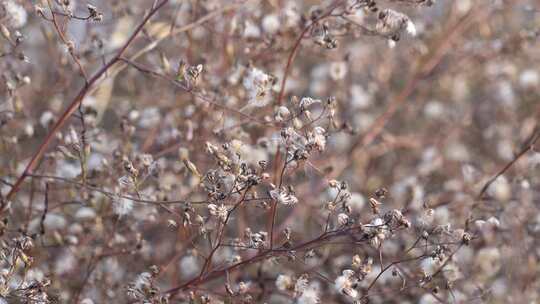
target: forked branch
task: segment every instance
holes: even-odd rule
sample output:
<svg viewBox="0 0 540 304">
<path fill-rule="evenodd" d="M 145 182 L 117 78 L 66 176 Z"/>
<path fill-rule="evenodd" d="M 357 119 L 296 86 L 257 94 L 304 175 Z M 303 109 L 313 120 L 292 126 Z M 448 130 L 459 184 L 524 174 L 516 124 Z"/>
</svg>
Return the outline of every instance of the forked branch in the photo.
<svg viewBox="0 0 540 304">
<path fill-rule="evenodd" d="M 99 70 L 93 75 L 83 87 L 65 110 L 49 132 L 46 137 L 33 156 L 21 175 L 20 175 L 7 195 L 5 201 L 10 201 L 19 190 L 22 184 L 25 180 L 33 171 L 37 166 L 39 162 L 42 158 L 53 139 L 55 134 L 63 127 L 66 122 L 77 109 L 82 102 L 84 98 L 96 82 L 114 65 L 119 62 L 122 56 L 133 41 L 153 15 L 155 15 L 169 0 L 163 0 L 153 6 L 149 13 L 147 14 L 128 39 L 112 59 L 111 59 Z"/>
</svg>

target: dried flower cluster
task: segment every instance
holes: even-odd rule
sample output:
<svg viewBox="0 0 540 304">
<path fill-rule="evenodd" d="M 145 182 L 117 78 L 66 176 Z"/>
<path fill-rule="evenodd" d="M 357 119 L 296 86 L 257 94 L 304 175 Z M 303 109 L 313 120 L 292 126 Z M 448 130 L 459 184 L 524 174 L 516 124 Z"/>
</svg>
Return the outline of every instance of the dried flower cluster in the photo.
<svg viewBox="0 0 540 304">
<path fill-rule="evenodd" d="M 540 301 L 540 138 L 539 8 L 537 1 L 393 0 L 262 1 L 258 0 L 153 1 L 7 0 L 0 2 L 0 288 L 0 303 L 157 303 L 223 304 L 228 303 L 536 303 Z"/>
</svg>

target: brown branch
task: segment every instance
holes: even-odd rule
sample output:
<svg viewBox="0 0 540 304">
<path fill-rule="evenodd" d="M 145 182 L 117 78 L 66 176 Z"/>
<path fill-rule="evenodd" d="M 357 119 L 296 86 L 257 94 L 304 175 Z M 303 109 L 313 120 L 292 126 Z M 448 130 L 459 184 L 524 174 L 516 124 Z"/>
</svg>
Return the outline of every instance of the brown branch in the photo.
<svg viewBox="0 0 540 304">
<path fill-rule="evenodd" d="M 161 36 L 141 49 L 131 56 L 129 60 L 133 62 L 135 60 L 145 54 L 155 49 L 160 43 L 168 38 L 172 37 L 191 30 L 195 28 L 228 11 L 236 8 L 240 5 L 235 3 L 234 4 L 228 5 L 216 10 L 209 13 L 197 20 L 193 22 L 175 29 L 171 32 L 166 35 Z M 113 78 L 129 65 L 123 62 L 124 63 L 118 63 L 115 67 L 108 70 L 106 76 L 109 78 Z M 88 93 L 90 93 L 98 87 L 101 80 L 105 79 L 105 76 L 98 81 L 93 89 Z"/>
<path fill-rule="evenodd" d="M 45 220 L 48 212 L 49 206 L 49 185 L 47 182 L 45 185 L 45 192 L 44 205 L 44 209 L 41 217 L 40 224 L 40 234 L 43 235 L 45 234 Z"/>
<path fill-rule="evenodd" d="M 369 296 L 369 292 L 382 275 L 389 269 L 394 266 L 402 263 L 424 259 L 425 258 L 430 256 L 428 255 L 423 254 L 423 255 L 413 257 L 400 260 L 392 262 L 380 270 L 380 271 L 368 287 L 366 291 L 366 295 L 362 298 L 366 298 Z"/>
<path fill-rule="evenodd" d="M 449 26 L 449 30 L 444 35 L 444 39 L 428 59 L 419 67 L 412 71 L 404 87 L 394 100 L 392 100 L 386 109 L 375 121 L 370 128 L 369 132 L 362 137 L 357 139 L 352 145 L 348 152 L 353 153 L 356 149 L 370 145 L 383 131 L 385 127 L 405 101 L 412 95 L 421 79 L 430 74 L 442 61 L 446 55 L 452 48 L 453 43 L 476 21 L 481 17 L 484 18 L 488 15 L 488 10 L 480 8 L 471 12 L 456 23 Z"/>
<path fill-rule="evenodd" d="M 57 15 L 69 18 L 71 20 L 87 21 L 91 19 L 92 17 L 92 15 L 88 15 L 87 17 L 83 17 L 74 15 L 70 15 L 63 12 L 51 10 L 52 15 Z M 42 17 L 46 20 L 51 21 L 53 21 L 49 19 L 42 15 Z"/>
<path fill-rule="evenodd" d="M 62 42 L 68 49 L 68 51 L 71 56 L 78 67 L 82 77 L 84 78 L 86 84 L 88 84 L 88 76 L 79 59 L 75 54 L 74 52 L 73 43 L 67 40 L 63 32 L 60 28 L 57 21 L 56 16 L 56 15 L 53 11 L 51 1 L 47 0 L 47 3 L 52 16 L 52 20 L 51 21 L 54 25 L 54 27 L 56 30 Z"/>
<path fill-rule="evenodd" d="M 537 126 L 528 140 L 520 151 L 520 152 L 515 155 L 514 158 L 498 171 L 493 177 L 488 180 L 482 188 L 477 197 L 480 200 L 489 187 L 496 179 L 502 175 L 508 170 L 523 156 L 532 149 L 540 137 L 540 126 Z"/>
<path fill-rule="evenodd" d="M 345 235 L 352 232 L 357 231 L 362 229 L 362 225 L 358 226 L 354 226 L 349 228 L 327 232 L 322 234 L 318 237 L 289 249 L 277 249 L 277 248 L 265 250 L 250 258 L 221 269 L 216 270 L 209 273 L 204 277 L 197 276 L 181 285 L 172 288 L 164 292 L 166 294 L 174 294 L 182 290 L 188 289 L 200 285 L 218 278 L 243 266 L 254 264 L 275 255 L 285 255 L 292 251 L 299 251 L 331 239 Z"/>
<path fill-rule="evenodd" d="M 181 204 L 190 204 L 194 205 L 201 204 L 206 204 L 206 201 L 199 201 L 177 200 L 148 200 L 131 196 L 125 195 L 119 195 L 113 192 L 107 191 L 98 187 L 92 186 L 87 183 L 86 184 L 75 181 L 65 178 L 56 176 L 48 175 L 41 175 L 28 173 L 27 177 L 36 178 L 55 180 L 65 183 L 74 185 L 93 191 L 101 193 L 111 198 L 119 197 L 130 200 L 137 203 L 152 204 L 164 205 Z"/>
<path fill-rule="evenodd" d="M 94 75 L 84 86 L 66 109 L 47 135 L 45 139 L 33 156 L 23 172 L 19 177 L 9 192 L 6 197 L 6 202 L 13 198 L 20 188 L 22 184 L 29 174 L 31 174 L 45 153 L 55 136 L 74 112 L 75 112 L 82 101 L 91 88 L 112 66 L 118 62 L 123 54 L 152 16 L 169 1 L 167 0 L 163 0 L 152 8 L 118 52 L 109 62 L 98 71 Z"/>
<path fill-rule="evenodd" d="M 270 227 L 270 244 L 269 248 L 271 249 L 273 248 L 274 240 L 274 235 L 275 225 L 277 213 L 277 208 L 278 204 L 277 199 L 273 199 L 272 205 L 271 208 Z M 284 178 L 284 174 L 289 162 L 287 159 L 288 155 L 288 149 L 286 149 L 285 154 L 285 159 L 284 163 L 279 179 L 279 184 L 277 185 L 277 189 L 279 192 L 281 188 L 283 183 Z M 278 152 L 279 154 L 279 149 Z"/>
<path fill-rule="evenodd" d="M 261 124 L 268 124 L 267 122 L 259 120 L 238 110 L 233 109 L 223 104 L 217 102 L 193 88 L 186 85 L 168 76 L 158 72 L 152 70 L 138 63 L 126 58 L 121 57 L 120 59 L 121 61 L 143 73 L 150 75 L 154 77 L 162 79 L 169 82 L 174 85 L 189 93 L 194 97 L 199 99 L 207 103 L 216 107 L 232 113 L 245 118 L 251 121 Z"/>
<path fill-rule="evenodd" d="M 221 222 L 221 227 L 218 233 L 216 240 L 216 244 L 211 251 L 204 264 L 200 273 L 199 278 L 203 278 L 205 274 L 210 268 L 212 263 L 212 259 L 215 253 L 222 245 L 223 238 L 227 224 L 233 212 L 244 202 L 245 202 L 246 196 L 249 190 L 250 190 L 250 186 L 247 186 L 242 196 L 239 200 L 230 211 L 228 211 L 226 218 L 222 224 Z"/>
<path fill-rule="evenodd" d="M 303 39 L 308 32 L 315 25 L 322 20 L 330 16 L 337 7 L 343 3 L 343 1 L 337 1 L 332 5 L 331 5 L 325 13 L 313 20 L 306 26 L 305 26 L 295 43 L 288 57 L 277 101 L 277 106 L 282 104 L 285 93 L 286 82 L 291 69 L 292 64 Z M 277 201 L 274 200 L 268 217 L 268 228 L 270 231 L 270 249 L 273 245 L 273 237 L 274 235 L 273 230 L 275 225 L 277 212 Z M 279 143 L 276 148 L 275 156 L 273 164 L 274 180 L 275 184 L 277 181 L 281 159 L 280 148 L 281 150 Z M 281 185 L 282 180 L 280 180 Z"/>
<path fill-rule="evenodd" d="M 282 104 L 285 93 L 286 82 L 290 72 L 292 64 L 300 46 L 302 41 L 309 30 L 311 30 L 317 23 L 330 16 L 335 9 L 343 3 L 343 1 L 336 1 L 326 12 L 312 21 L 306 26 L 304 28 L 294 44 L 293 48 L 289 54 L 280 88 L 280 90 L 277 101 L 277 104 L 280 105 Z"/>
</svg>

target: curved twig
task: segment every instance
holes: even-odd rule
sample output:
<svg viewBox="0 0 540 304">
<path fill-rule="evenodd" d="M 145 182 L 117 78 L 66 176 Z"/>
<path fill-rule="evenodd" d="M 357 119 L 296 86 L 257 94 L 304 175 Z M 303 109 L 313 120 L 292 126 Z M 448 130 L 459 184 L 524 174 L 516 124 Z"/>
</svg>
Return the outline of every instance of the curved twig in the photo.
<svg viewBox="0 0 540 304">
<path fill-rule="evenodd" d="M 33 156 L 21 175 L 18 178 L 9 192 L 6 197 L 6 201 L 10 201 L 18 191 L 24 181 L 33 171 L 37 166 L 51 143 L 55 135 L 63 126 L 70 117 L 77 109 L 79 105 L 95 83 L 115 64 L 118 62 L 126 50 L 153 15 L 169 1 L 167 0 L 163 0 L 152 8 L 118 52 L 110 61 L 92 76 L 69 105 L 47 135 L 45 139 Z"/>
</svg>

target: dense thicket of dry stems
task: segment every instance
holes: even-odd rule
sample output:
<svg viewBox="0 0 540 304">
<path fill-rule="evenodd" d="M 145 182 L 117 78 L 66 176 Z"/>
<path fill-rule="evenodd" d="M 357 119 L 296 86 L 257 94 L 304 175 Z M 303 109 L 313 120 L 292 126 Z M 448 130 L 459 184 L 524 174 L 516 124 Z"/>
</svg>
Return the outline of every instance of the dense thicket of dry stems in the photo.
<svg viewBox="0 0 540 304">
<path fill-rule="evenodd" d="M 535 303 L 540 301 L 540 51 L 540 8 L 534 0 L 328 0 L 324 1 L 252 0 L 156 1 L 2 0 L 0 10 L 0 303 L 485 303 Z"/>
</svg>

